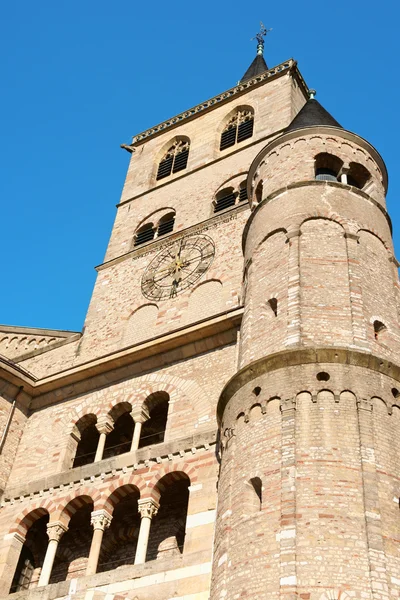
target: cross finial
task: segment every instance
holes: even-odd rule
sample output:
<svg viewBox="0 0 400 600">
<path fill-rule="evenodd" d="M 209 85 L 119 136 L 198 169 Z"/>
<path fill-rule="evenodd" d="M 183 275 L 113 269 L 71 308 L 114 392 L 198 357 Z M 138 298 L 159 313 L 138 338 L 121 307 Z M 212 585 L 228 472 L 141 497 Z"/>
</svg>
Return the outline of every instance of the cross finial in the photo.
<svg viewBox="0 0 400 600">
<path fill-rule="evenodd" d="M 263 55 L 265 42 L 264 39 L 269 32 L 273 30 L 271 29 L 267 29 L 261 21 L 260 22 L 260 32 L 255 35 L 251 40 L 252 42 L 255 38 L 257 41 L 257 54 L 259 55 Z"/>
</svg>

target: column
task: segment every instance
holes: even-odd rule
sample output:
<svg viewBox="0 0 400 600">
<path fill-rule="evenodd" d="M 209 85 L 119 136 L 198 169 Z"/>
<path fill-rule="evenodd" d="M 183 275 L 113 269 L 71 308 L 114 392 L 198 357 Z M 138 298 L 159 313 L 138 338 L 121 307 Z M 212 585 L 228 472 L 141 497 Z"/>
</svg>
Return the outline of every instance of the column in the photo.
<svg viewBox="0 0 400 600">
<path fill-rule="evenodd" d="M 60 522 L 55 522 L 53 523 L 48 523 L 47 528 L 47 534 L 49 538 L 49 541 L 47 549 L 38 584 L 38 586 L 46 586 L 49 582 L 55 557 L 59 542 L 62 536 L 69 528 Z"/>
<path fill-rule="evenodd" d="M 98 462 L 98 461 L 102 460 L 107 435 L 113 430 L 113 423 L 111 418 L 106 418 L 96 423 L 96 427 L 100 434 L 94 462 Z"/>
<path fill-rule="evenodd" d="M 375 458 L 374 430 L 373 425 L 373 405 L 370 399 L 358 398 L 357 406 L 360 446 L 361 469 L 362 475 L 366 533 L 368 548 L 369 574 L 372 597 L 375 600 L 382 600 L 390 597 L 390 582 L 387 568 L 384 541 L 382 530 L 379 495 L 378 494 L 378 479 Z"/>
<path fill-rule="evenodd" d="M 97 571 L 98 562 L 99 558 L 104 531 L 111 525 L 112 516 L 107 511 L 103 509 L 91 512 L 91 523 L 93 527 L 93 535 L 87 564 L 86 575 L 91 575 L 96 573 Z"/>
<path fill-rule="evenodd" d="M 280 566 L 280 597 L 289 600 L 296 600 L 297 594 L 296 551 L 296 400 L 293 398 L 281 401 L 282 428 L 281 453 L 281 515 L 280 548 L 281 561 Z"/>
<path fill-rule="evenodd" d="M 288 295 L 287 318 L 287 346 L 300 344 L 301 339 L 300 304 L 300 229 L 287 234 L 289 245 L 288 274 Z"/>
<path fill-rule="evenodd" d="M 146 408 L 142 407 L 143 408 L 137 409 L 132 410 L 131 416 L 134 420 L 135 424 L 132 442 L 130 452 L 138 450 L 139 445 L 142 426 L 144 422 L 148 420 L 150 416 Z"/>
<path fill-rule="evenodd" d="M 142 564 L 145 562 L 146 558 L 151 522 L 153 517 L 157 515 L 159 505 L 154 499 L 140 499 L 138 502 L 138 509 L 141 516 L 141 520 L 136 552 L 135 559 L 135 564 Z"/>
<path fill-rule="evenodd" d="M 350 302 L 352 325 L 354 345 L 363 348 L 367 347 L 367 334 L 365 325 L 362 292 L 362 285 L 360 269 L 360 262 L 358 254 L 358 248 L 359 236 L 351 233 L 345 233 L 347 253 L 349 278 Z"/>
</svg>

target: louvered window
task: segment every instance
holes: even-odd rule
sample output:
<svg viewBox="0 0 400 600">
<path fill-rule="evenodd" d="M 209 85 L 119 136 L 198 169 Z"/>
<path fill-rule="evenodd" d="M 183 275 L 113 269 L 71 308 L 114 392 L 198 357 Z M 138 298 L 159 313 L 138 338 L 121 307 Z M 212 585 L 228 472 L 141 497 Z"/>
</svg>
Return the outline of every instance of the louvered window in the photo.
<svg viewBox="0 0 400 600">
<path fill-rule="evenodd" d="M 187 165 L 190 145 L 189 141 L 179 140 L 174 143 L 160 162 L 156 179 L 159 180 L 169 176 L 171 173 L 175 173 L 185 169 Z"/>
<path fill-rule="evenodd" d="M 223 150 L 236 144 L 237 143 L 249 138 L 253 136 L 254 120 L 254 116 L 253 111 L 247 110 L 245 111 L 239 111 L 230 119 L 221 135 L 220 150 Z"/>
<path fill-rule="evenodd" d="M 239 202 L 247 201 L 248 200 L 247 191 L 247 187 L 246 185 L 242 185 L 242 187 L 240 187 L 239 194 Z"/>
<path fill-rule="evenodd" d="M 216 213 L 235 205 L 235 194 L 232 192 L 228 192 L 225 194 L 220 193 L 222 195 L 218 198 L 214 207 L 214 213 Z"/>
<path fill-rule="evenodd" d="M 136 235 L 134 243 L 134 247 L 145 243 L 152 240 L 154 238 L 155 232 L 152 224 L 148 224 L 139 230 Z"/>
<path fill-rule="evenodd" d="M 160 222 L 158 226 L 157 232 L 157 236 L 159 237 L 167 234 L 172 232 L 174 227 L 175 217 L 175 215 L 171 214 L 169 214 L 164 217 Z"/>
</svg>

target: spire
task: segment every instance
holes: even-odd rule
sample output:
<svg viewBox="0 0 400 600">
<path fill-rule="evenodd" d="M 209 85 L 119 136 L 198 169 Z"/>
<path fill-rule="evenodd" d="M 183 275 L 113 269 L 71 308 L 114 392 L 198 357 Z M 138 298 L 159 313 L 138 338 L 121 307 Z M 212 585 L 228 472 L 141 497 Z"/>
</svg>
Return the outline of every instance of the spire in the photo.
<svg viewBox="0 0 400 600">
<path fill-rule="evenodd" d="M 263 23 L 260 21 L 260 32 L 256 34 L 256 36 L 252 38 L 252 40 L 257 39 L 257 54 L 255 58 L 243 76 L 239 83 L 241 83 L 258 75 L 268 70 L 268 67 L 263 56 L 265 43 L 264 39 L 271 29 L 267 30 Z"/>
<path fill-rule="evenodd" d="M 327 125 L 325 126 L 332 126 L 342 128 L 342 127 L 322 105 L 315 99 L 316 91 L 311 89 L 309 92 L 309 99 L 300 111 L 292 121 L 286 130 L 288 132 L 307 127 Z"/>
</svg>

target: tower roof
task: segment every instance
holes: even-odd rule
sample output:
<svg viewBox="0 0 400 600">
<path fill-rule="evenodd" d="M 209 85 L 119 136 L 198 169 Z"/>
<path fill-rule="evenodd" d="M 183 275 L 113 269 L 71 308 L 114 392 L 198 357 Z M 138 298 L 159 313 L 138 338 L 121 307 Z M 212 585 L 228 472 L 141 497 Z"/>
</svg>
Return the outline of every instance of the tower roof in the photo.
<svg viewBox="0 0 400 600">
<path fill-rule="evenodd" d="M 265 72 L 268 71 L 268 67 L 264 58 L 262 54 L 257 54 L 256 56 L 247 70 L 240 81 L 241 83 Z"/>
<path fill-rule="evenodd" d="M 288 132 L 298 129 L 320 125 L 333 126 L 343 128 L 332 116 L 315 98 L 311 97 L 306 103 L 290 124 L 286 130 Z"/>
</svg>

